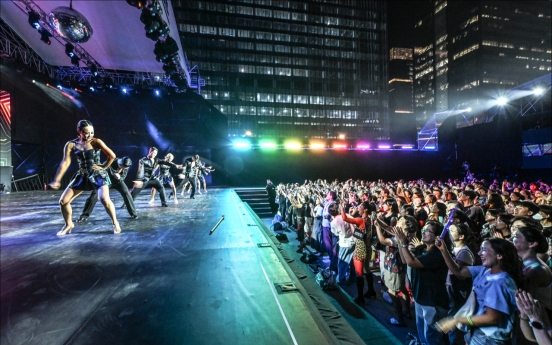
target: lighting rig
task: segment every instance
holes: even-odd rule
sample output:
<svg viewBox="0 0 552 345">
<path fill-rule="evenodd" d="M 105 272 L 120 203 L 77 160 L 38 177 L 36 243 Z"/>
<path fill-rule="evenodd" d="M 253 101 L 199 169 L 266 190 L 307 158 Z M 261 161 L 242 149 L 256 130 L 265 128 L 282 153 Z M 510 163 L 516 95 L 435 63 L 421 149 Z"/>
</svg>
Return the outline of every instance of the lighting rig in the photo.
<svg viewBox="0 0 552 345">
<path fill-rule="evenodd" d="M 162 12 L 161 5 L 158 0 L 127 0 L 128 4 L 141 10 L 140 21 L 144 24 L 144 28 L 146 33 L 146 37 L 156 41 L 154 52 L 157 61 L 163 63 L 163 70 L 165 74 L 176 87 L 176 92 L 185 92 L 188 86 L 187 79 L 185 73 L 180 64 L 180 58 L 178 54 L 179 49 L 177 43 L 169 34 L 169 26 L 161 16 Z"/>
</svg>

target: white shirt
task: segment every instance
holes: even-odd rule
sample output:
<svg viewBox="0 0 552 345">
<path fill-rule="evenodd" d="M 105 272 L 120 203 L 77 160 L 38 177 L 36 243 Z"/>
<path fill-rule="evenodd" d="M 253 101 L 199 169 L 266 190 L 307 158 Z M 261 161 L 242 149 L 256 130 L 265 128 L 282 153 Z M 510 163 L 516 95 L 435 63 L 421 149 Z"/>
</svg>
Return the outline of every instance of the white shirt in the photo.
<svg viewBox="0 0 552 345">
<path fill-rule="evenodd" d="M 339 237 L 339 246 L 344 248 L 347 247 L 351 247 L 353 244 L 353 236 L 352 236 L 354 229 L 352 224 L 348 223 L 343 220 L 341 215 L 337 215 L 331 222 L 331 232 Z"/>
</svg>

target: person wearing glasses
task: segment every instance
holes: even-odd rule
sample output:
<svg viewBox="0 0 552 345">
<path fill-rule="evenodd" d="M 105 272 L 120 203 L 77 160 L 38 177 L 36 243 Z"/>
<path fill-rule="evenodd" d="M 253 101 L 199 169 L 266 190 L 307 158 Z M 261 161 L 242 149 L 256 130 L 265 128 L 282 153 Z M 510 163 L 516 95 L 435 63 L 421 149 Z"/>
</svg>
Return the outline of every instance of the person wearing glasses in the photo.
<svg viewBox="0 0 552 345">
<path fill-rule="evenodd" d="M 482 266 L 459 266 L 452 258 L 444 242 L 438 239 L 434 243 L 441 253 L 448 267 L 453 274 L 460 279 L 473 278 L 473 290 L 477 303 L 474 313 L 465 317 L 447 317 L 437 322 L 436 326 L 442 332 L 447 333 L 459 324 L 471 327 L 465 338 L 466 344 L 471 345 L 485 344 L 498 345 L 512 344 L 512 333 L 514 329 L 516 305 L 515 296 L 517 288 L 524 288 L 523 265 L 522 259 L 518 255 L 516 248 L 511 242 L 503 239 L 493 238 L 483 242 L 478 253 L 482 262 Z"/>
<path fill-rule="evenodd" d="M 445 286 L 448 271 L 446 262 L 435 243 L 443 231 L 444 226 L 436 221 L 428 220 L 422 230 L 422 245 L 416 246 L 412 253 L 409 249 L 409 241 L 406 234 L 398 227 L 393 228 L 392 233 L 398 241 L 399 251 L 402 261 L 411 268 L 411 290 L 415 303 L 416 325 L 421 343 L 429 345 L 440 345 L 441 334 L 434 324 L 447 315 L 448 303 L 448 297 Z"/>
</svg>

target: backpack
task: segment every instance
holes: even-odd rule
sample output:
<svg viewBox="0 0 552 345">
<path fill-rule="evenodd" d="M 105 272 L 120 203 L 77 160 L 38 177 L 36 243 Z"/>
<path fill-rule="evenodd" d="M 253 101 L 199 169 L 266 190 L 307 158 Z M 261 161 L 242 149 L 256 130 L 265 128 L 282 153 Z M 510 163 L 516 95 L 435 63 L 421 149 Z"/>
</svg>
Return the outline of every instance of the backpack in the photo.
<svg viewBox="0 0 552 345">
<path fill-rule="evenodd" d="M 337 287 L 335 277 L 333 272 L 328 268 L 324 269 L 320 269 L 315 278 L 316 283 L 323 289 L 321 290 L 330 290 L 337 289 Z"/>
</svg>

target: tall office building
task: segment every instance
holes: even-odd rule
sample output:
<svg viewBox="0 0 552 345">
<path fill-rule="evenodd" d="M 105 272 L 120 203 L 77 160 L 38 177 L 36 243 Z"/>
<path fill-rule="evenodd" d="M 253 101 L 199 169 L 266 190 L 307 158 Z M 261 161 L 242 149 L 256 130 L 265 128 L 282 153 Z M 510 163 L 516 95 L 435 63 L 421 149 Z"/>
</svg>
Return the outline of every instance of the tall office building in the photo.
<svg viewBox="0 0 552 345">
<path fill-rule="evenodd" d="M 413 114 L 413 60 L 413 49 L 409 48 L 391 48 L 389 56 L 389 104 L 390 116 L 395 113 L 398 114 Z"/>
<path fill-rule="evenodd" d="M 388 56 L 386 44 L 386 6 L 384 1 L 330 0 L 241 0 L 235 1 L 219 0 L 205 1 L 174 1 L 173 6 L 183 46 L 191 65 L 198 65 L 205 83 L 200 93 L 228 117 L 230 137 L 239 137 L 247 134 L 259 138 L 313 138 L 330 139 L 342 136 L 348 139 L 388 139 Z"/>
<path fill-rule="evenodd" d="M 437 0 L 431 8 L 431 13 L 427 15 L 415 25 L 417 41 L 414 50 L 414 82 L 415 112 L 419 121 L 424 121 L 434 113 L 455 108 L 480 105 L 499 95 L 500 91 L 509 89 L 549 73 L 551 69 L 551 7 L 549 1 L 451 1 Z"/>
</svg>

